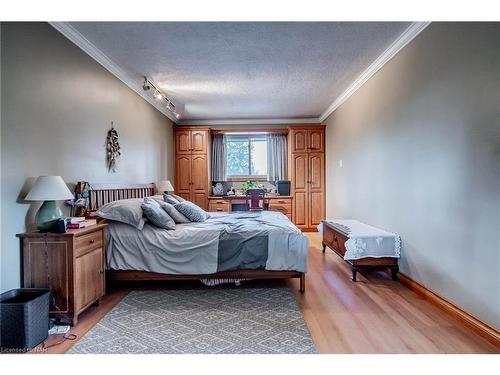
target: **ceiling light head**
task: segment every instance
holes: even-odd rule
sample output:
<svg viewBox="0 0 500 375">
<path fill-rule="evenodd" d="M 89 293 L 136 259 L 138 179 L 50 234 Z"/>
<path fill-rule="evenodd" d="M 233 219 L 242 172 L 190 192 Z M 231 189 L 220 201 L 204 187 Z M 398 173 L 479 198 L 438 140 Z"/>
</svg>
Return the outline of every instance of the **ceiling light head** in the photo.
<svg viewBox="0 0 500 375">
<path fill-rule="evenodd" d="M 161 100 L 162 98 L 162 94 L 157 90 L 156 90 L 154 95 L 157 100 Z"/>
<path fill-rule="evenodd" d="M 151 88 L 151 86 L 148 81 L 146 77 L 144 79 L 143 87 L 142 85 L 144 91 L 149 91 Z"/>
<path fill-rule="evenodd" d="M 179 113 L 174 113 L 174 114 L 177 119 L 181 119 L 179 118 L 181 117 Z"/>
</svg>

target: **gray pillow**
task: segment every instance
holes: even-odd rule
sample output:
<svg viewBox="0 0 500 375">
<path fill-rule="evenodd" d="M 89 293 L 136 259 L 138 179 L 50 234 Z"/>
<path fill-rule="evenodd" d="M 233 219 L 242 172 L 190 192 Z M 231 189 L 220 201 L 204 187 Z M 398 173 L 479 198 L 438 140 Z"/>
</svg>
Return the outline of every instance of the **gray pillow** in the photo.
<svg viewBox="0 0 500 375">
<path fill-rule="evenodd" d="M 188 201 L 184 201 L 174 205 L 174 208 L 178 210 L 182 214 L 186 217 L 192 222 L 202 222 L 210 218 L 206 211 L 205 211 L 198 206 L 193 203 Z"/>
<path fill-rule="evenodd" d="M 168 214 L 165 210 L 163 210 L 158 201 L 152 198 L 147 198 L 147 196 L 142 204 L 142 209 L 144 214 L 151 223 L 157 227 L 170 230 L 175 229 L 175 222 Z"/>
<path fill-rule="evenodd" d="M 173 205 L 174 205 L 181 202 L 170 194 L 164 194 L 163 197 L 164 197 L 164 201 Z"/>
<path fill-rule="evenodd" d="M 135 227 L 141 231 L 145 222 L 143 215 L 143 211 L 141 207 L 142 203 L 142 199 L 126 199 L 124 200 L 119 200 L 108 203 L 101 207 L 100 209 L 93 213 L 93 216 L 99 216 L 103 218 L 128 224 Z"/>
<path fill-rule="evenodd" d="M 159 203 L 163 210 L 165 210 L 167 213 L 177 224 L 188 223 L 191 221 L 187 218 L 175 208 L 172 204 L 165 202 L 159 202 Z"/>
</svg>

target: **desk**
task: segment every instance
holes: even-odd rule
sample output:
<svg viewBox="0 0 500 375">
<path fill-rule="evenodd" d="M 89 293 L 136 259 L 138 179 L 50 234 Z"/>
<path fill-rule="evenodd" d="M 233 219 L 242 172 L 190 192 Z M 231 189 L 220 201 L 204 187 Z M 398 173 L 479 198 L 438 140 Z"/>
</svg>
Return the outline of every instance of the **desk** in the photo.
<svg viewBox="0 0 500 375">
<path fill-rule="evenodd" d="M 229 195 L 225 196 L 209 196 L 209 212 L 225 212 L 247 210 L 248 201 L 245 195 Z M 283 213 L 292 221 L 292 196 L 282 196 L 274 194 L 264 194 L 264 208 L 271 211 L 278 211 Z"/>
</svg>

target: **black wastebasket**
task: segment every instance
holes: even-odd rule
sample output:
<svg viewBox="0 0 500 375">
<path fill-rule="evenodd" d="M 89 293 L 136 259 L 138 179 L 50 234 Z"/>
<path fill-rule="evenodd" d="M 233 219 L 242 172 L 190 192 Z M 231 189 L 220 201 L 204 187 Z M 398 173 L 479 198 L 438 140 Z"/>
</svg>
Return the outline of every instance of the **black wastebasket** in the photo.
<svg viewBox="0 0 500 375">
<path fill-rule="evenodd" d="M 32 349 L 46 339 L 48 335 L 49 319 L 49 311 L 50 289 L 43 289 L 21 288 L 8 291 L 0 295 L 0 346 L 2 351 L 15 350 L 22 351 Z"/>
</svg>

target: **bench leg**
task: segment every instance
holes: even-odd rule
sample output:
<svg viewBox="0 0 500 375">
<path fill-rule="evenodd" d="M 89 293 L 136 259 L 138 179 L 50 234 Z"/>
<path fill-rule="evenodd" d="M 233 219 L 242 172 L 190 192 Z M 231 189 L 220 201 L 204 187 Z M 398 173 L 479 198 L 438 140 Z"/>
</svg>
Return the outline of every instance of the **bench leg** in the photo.
<svg viewBox="0 0 500 375">
<path fill-rule="evenodd" d="M 303 293 L 305 292 L 305 273 L 301 273 L 300 280 L 300 292 Z"/>
<path fill-rule="evenodd" d="M 352 270 L 352 281 L 356 282 L 357 280 L 356 275 L 357 277 L 357 273 L 359 269 L 358 267 L 354 267 L 353 265 Z"/>
<path fill-rule="evenodd" d="M 392 279 L 393 281 L 397 281 L 398 280 L 398 276 L 399 268 L 398 266 L 393 266 L 392 268 L 391 266 L 391 271 Z"/>
</svg>

